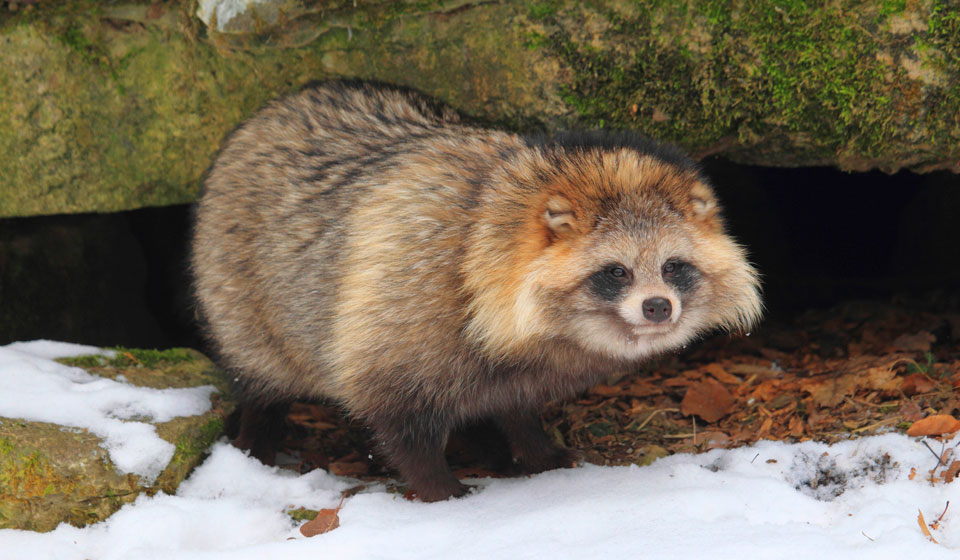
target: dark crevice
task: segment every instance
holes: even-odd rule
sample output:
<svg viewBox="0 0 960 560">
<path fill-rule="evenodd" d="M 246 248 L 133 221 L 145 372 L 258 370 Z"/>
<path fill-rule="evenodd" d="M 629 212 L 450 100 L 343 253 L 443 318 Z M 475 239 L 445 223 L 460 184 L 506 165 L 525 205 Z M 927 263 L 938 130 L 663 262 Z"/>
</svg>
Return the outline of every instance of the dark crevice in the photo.
<svg viewBox="0 0 960 560">
<path fill-rule="evenodd" d="M 703 163 L 725 207 L 729 231 L 748 248 L 751 259 L 762 272 L 767 321 L 787 320 L 810 308 L 826 308 L 848 300 L 898 301 L 927 309 L 960 309 L 960 176 L 944 172 L 926 174 L 845 173 L 829 168 L 768 168 L 737 165 L 718 158 L 709 158 Z M 149 347 L 189 346 L 203 348 L 194 316 L 187 270 L 190 206 L 175 206 L 109 214 L 92 214 L 0 219 L 0 343 L 41 338 L 99 345 Z"/>
</svg>

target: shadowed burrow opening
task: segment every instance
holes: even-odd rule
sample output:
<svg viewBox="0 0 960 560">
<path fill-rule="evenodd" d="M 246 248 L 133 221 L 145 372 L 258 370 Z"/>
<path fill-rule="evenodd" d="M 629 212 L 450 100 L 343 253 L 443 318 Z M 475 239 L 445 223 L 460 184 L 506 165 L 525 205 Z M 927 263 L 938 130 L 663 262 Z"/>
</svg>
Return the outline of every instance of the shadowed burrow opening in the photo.
<svg viewBox="0 0 960 560">
<path fill-rule="evenodd" d="M 851 300 L 877 300 L 939 311 L 960 309 L 960 227 L 957 222 L 960 205 L 960 176 L 945 172 L 922 174 L 847 173 L 830 168 L 777 168 L 737 165 L 721 158 L 709 158 L 702 163 L 724 206 L 728 230 L 748 249 L 750 257 L 762 274 L 766 310 L 764 324 L 788 320 L 807 310 L 826 308 Z M 113 213 L 0 219 L 0 343 L 41 338 L 97 345 L 151 347 L 186 346 L 203 347 L 194 315 L 187 262 L 190 221 L 190 206 L 174 206 Z"/>
</svg>

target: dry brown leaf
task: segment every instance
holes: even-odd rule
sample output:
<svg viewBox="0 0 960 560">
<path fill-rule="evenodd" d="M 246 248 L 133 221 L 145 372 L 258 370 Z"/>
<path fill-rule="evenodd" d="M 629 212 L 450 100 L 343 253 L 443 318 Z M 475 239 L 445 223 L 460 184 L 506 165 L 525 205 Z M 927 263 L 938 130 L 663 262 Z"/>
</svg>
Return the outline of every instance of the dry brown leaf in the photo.
<svg viewBox="0 0 960 560">
<path fill-rule="evenodd" d="M 338 509 L 323 509 L 318 512 L 317 517 L 312 520 L 305 523 L 300 527 L 301 534 L 306 537 L 311 537 L 322 534 L 339 527 Z"/>
<path fill-rule="evenodd" d="M 764 379 L 776 378 L 781 376 L 782 372 L 771 368 L 771 367 L 753 364 L 731 364 L 726 369 L 729 373 L 749 376 L 755 375 L 758 377 Z"/>
<path fill-rule="evenodd" d="M 691 383 L 681 403 L 681 412 L 685 415 L 696 415 L 709 422 L 715 422 L 727 414 L 733 406 L 735 399 L 720 383 L 709 378 L 701 382 Z"/>
<path fill-rule="evenodd" d="M 347 494 L 343 493 L 336 508 L 319 510 L 317 516 L 313 519 L 300 526 L 300 533 L 306 537 L 312 537 L 316 535 L 325 533 L 339 527 L 339 518 L 338 513 L 342 507 Z"/>
<path fill-rule="evenodd" d="M 900 407 L 898 413 L 905 421 L 915 422 L 923 418 L 923 414 L 922 410 L 918 404 L 912 401 L 905 401 Z"/>
<path fill-rule="evenodd" d="M 722 383 L 736 385 L 741 383 L 741 380 L 735 376 L 727 372 L 723 367 L 716 363 L 712 363 L 707 365 L 702 369 Z"/>
<path fill-rule="evenodd" d="M 913 423 L 907 431 L 907 436 L 938 436 L 955 432 L 960 431 L 960 422 L 951 415 L 944 414 L 933 415 Z"/>
<path fill-rule="evenodd" d="M 895 378 L 896 372 L 892 369 L 896 362 L 892 362 L 888 364 L 875 367 L 871 367 L 858 374 L 860 385 L 873 390 L 877 390 L 885 388 L 889 382 Z"/>
<path fill-rule="evenodd" d="M 943 474 L 945 483 L 951 483 L 956 477 L 959 472 L 960 474 L 960 460 L 954 460 Z"/>
<path fill-rule="evenodd" d="M 893 341 L 893 345 L 896 350 L 908 352 L 929 352 L 932 344 L 936 341 L 936 337 L 928 331 L 921 331 L 914 334 L 905 334 L 898 337 Z"/>
<path fill-rule="evenodd" d="M 654 384 L 646 380 L 636 380 L 627 388 L 624 394 L 633 397 L 645 397 L 655 395 L 663 394 L 663 387 L 659 384 Z"/>
<path fill-rule="evenodd" d="M 917 520 L 923 534 L 929 538 L 934 544 L 938 544 L 934 537 L 932 535 L 926 523 L 922 511 L 918 510 L 918 518 Z"/>
<path fill-rule="evenodd" d="M 612 386 L 600 384 L 593 387 L 588 391 L 593 394 L 605 397 L 609 397 L 622 395 L 624 392 L 622 387 L 617 385 Z"/>
<path fill-rule="evenodd" d="M 685 378 L 676 377 L 664 380 L 664 385 L 670 387 L 678 387 L 692 385 L 691 381 Z"/>
<path fill-rule="evenodd" d="M 361 461 L 355 462 L 337 461 L 329 462 L 328 469 L 332 474 L 340 476 L 357 476 L 367 474 L 369 470 L 369 464 Z"/>
<path fill-rule="evenodd" d="M 767 380 L 769 381 L 764 381 L 757 385 L 755 389 L 750 393 L 750 397 L 760 402 L 768 402 L 781 393 L 780 382 L 775 380 Z"/>
<path fill-rule="evenodd" d="M 800 389 L 810 394 L 814 404 L 822 408 L 831 408 L 842 402 L 845 397 L 853 395 L 859 384 L 859 380 L 855 374 L 849 374 L 838 377 L 831 375 L 823 375 L 806 379 L 800 381 Z"/>
<path fill-rule="evenodd" d="M 908 395 L 912 395 L 920 393 L 925 393 L 933 390 L 936 386 L 935 382 L 934 382 L 925 375 L 918 373 L 914 373 L 905 377 L 901 386 L 904 393 Z"/>
<path fill-rule="evenodd" d="M 726 445 L 730 441 L 730 437 L 725 433 L 721 431 L 705 431 L 696 434 L 693 439 L 693 445 L 701 445 L 706 443 L 708 449 L 712 449 Z"/>
</svg>

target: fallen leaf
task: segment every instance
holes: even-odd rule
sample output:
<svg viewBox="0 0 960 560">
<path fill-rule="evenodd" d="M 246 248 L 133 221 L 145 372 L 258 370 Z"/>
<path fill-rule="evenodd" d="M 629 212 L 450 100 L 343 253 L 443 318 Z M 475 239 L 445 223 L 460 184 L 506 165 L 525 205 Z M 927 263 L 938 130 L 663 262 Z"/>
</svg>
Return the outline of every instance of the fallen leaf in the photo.
<svg viewBox="0 0 960 560">
<path fill-rule="evenodd" d="M 340 476 L 355 476 L 367 474 L 369 470 L 369 464 L 361 461 L 356 462 L 334 461 L 329 463 L 328 470 L 333 474 Z"/>
<path fill-rule="evenodd" d="M 900 407 L 898 413 L 905 421 L 915 422 L 923 418 L 923 414 L 922 410 L 918 404 L 912 401 L 905 401 Z"/>
<path fill-rule="evenodd" d="M 696 415 L 709 422 L 715 422 L 727 414 L 733 406 L 735 399 L 719 382 L 709 378 L 703 381 L 691 384 L 685 394 L 681 404 L 681 412 L 685 415 Z"/>
<path fill-rule="evenodd" d="M 589 391 L 590 393 L 605 397 L 619 396 L 624 392 L 622 387 L 616 385 L 612 386 L 608 385 L 601 385 L 603 384 L 592 387 Z"/>
<path fill-rule="evenodd" d="M 858 374 L 860 384 L 865 387 L 876 390 L 881 389 L 895 377 L 896 373 L 893 369 L 894 363 L 876 367 L 871 367 Z"/>
<path fill-rule="evenodd" d="M 694 446 L 706 444 L 707 449 L 712 449 L 726 445 L 730 441 L 730 437 L 725 433 L 721 431 L 705 431 L 696 434 L 693 439 L 693 444 Z"/>
<path fill-rule="evenodd" d="M 328 532 L 339 527 L 339 518 L 338 513 L 342 507 L 346 495 L 342 495 L 339 503 L 336 508 L 319 510 L 317 516 L 313 519 L 300 526 L 300 533 L 306 537 L 311 537 Z"/>
<path fill-rule="evenodd" d="M 907 431 L 907 435 L 912 437 L 919 436 L 937 436 L 960 431 L 960 422 L 951 415 L 944 414 L 933 415 L 913 423 Z"/>
<path fill-rule="evenodd" d="M 914 373 L 905 377 L 901 386 L 902 389 L 905 394 L 910 395 L 929 392 L 935 388 L 936 384 L 925 375 L 918 373 Z"/>
<path fill-rule="evenodd" d="M 719 381 L 723 383 L 736 385 L 741 383 L 741 380 L 735 376 L 729 373 L 721 366 L 715 363 L 711 363 L 704 367 L 704 370 Z"/>
<path fill-rule="evenodd" d="M 923 516 L 922 511 L 918 510 L 918 518 L 917 520 L 923 534 L 931 541 L 935 544 L 938 544 L 932 535 L 927 525 Z"/>
<path fill-rule="evenodd" d="M 760 402 L 769 402 L 781 393 L 781 383 L 776 380 L 768 380 L 762 382 L 756 386 L 754 390 L 750 393 L 750 397 Z"/>
<path fill-rule="evenodd" d="M 813 403 L 822 408 L 831 408 L 842 402 L 845 397 L 853 395 L 859 383 L 856 374 L 849 374 L 838 377 L 831 375 L 823 375 L 801 380 L 800 385 L 801 390 L 810 393 Z"/>
<path fill-rule="evenodd" d="M 756 375 L 757 377 L 765 379 L 776 378 L 781 376 L 782 372 L 765 366 L 752 364 L 732 364 L 725 369 L 730 373 L 748 376 Z"/>
<path fill-rule="evenodd" d="M 663 387 L 658 384 L 654 384 L 646 380 L 636 380 L 627 388 L 624 394 L 630 396 L 639 398 L 662 394 L 663 392 Z"/>
<path fill-rule="evenodd" d="M 947 483 L 951 483 L 956 477 L 959 472 L 960 474 L 960 460 L 954 460 L 948 468 L 944 473 L 944 481 Z"/>
<path fill-rule="evenodd" d="M 932 343 L 936 342 L 936 337 L 928 331 L 921 331 L 914 334 L 905 334 L 898 337 L 893 341 L 893 345 L 896 350 L 910 352 L 926 352 L 930 351 Z"/>
</svg>

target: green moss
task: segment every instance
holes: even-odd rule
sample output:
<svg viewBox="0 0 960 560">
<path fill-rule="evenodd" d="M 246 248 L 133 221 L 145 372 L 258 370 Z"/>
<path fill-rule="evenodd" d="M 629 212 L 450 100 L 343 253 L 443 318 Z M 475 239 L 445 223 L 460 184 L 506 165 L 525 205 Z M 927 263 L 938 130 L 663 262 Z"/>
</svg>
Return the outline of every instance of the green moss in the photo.
<svg viewBox="0 0 960 560">
<path fill-rule="evenodd" d="M 886 16 L 898 14 L 904 11 L 906 7 L 906 0 L 882 0 L 880 10 L 881 15 Z"/>
<path fill-rule="evenodd" d="M 117 354 L 111 361 L 111 365 L 118 367 L 140 366 L 150 368 L 156 367 L 162 363 L 170 364 L 195 361 L 196 357 L 192 350 L 181 348 L 174 348 L 165 350 L 149 349 L 135 349 L 120 347 L 110 348 Z"/>
<path fill-rule="evenodd" d="M 189 462 L 191 466 L 195 465 L 199 457 L 205 453 L 217 438 L 223 433 L 224 423 L 222 418 L 214 417 L 190 431 L 180 436 L 175 443 L 175 452 L 171 464 L 181 464 Z"/>
<path fill-rule="evenodd" d="M 0 455 L 8 455 L 14 452 L 16 448 L 12 442 L 9 439 L 0 437 Z"/>
<path fill-rule="evenodd" d="M 287 515 L 293 520 L 297 522 L 310 521 L 316 518 L 319 513 L 317 510 L 312 510 L 301 507 L 296 509 L 286 511 Z"/>
<path fill-rule="evenodd" d="M 952 79 L 947 87 L 930 87 L 908 72 L 899 52 L 929 42 L 932 60 L 924 63 L 943 69 L 942 76 L 957 76 L 960 12 L 940 2 L 933 7 L 928 33 L 877 32 L 888 18 L 897 16 L 907 8 L 903 1 L 889 1 L 878 7 L 853 1 L 820 4 L 798 1 L 770 3 L 732 3 L 706 0 L 675 3 L 651 1 L 623 5 L 603 2 L 578 3 L 545 17 L 548 41 L 534 34 L 526 43 L 549 50 L 573 72 L 573 79 L 560 88 L 561 98 L 580 115 L 582 126 L 640 129 L 657 138 L 673 141 L 695 151 L 726 139 L 737 139 L 742 153 L 770 148 L 779 142 L 792 147 L 794 154 L 785 153 L 784 161 L 839 161 L 846 166 L 870 166 L 869 162 L 916 156 L 903 151 L 918 133 L 930 134 L 938 146 L 953 146 L 960 137 L 957 122 L 960 80 Z M 919 87 L 938 101 L 918 106 Z"/>
<path fill-rule="evenodd" d="M 89 355 L 66 358 L 61 358 L 56 361 L 74 367 L 89 368 L 102 367 L 110 365 L 110 360 L 108 357 L 101 355 Z"/>
<path fill-rule="evenodd" d="M 193 350 L 182 348 L 175 348 L 163 350 L 151 349 L 137 349 L 119 346 L 106 349 L 115 352 L 113 357 L 102 355 L 92 355 L 58 359 L 58 361 L 66 365 L 88 368 L 104 367 L 127 368 L 132 367 L 155 368 L 167 365 L 194 362 L 197 358 L 197 354 Z"/>
<path fill-rule="evenodd" d="M 528 13 L 529 17 L 535 20 L 542 20 L 547 18 L 556 14 L 560 7 L 561 2 L 557 0 L 547 0 L 545 1 L 539 1 L 531 2 L 528 7 Z"/>
</svg>

